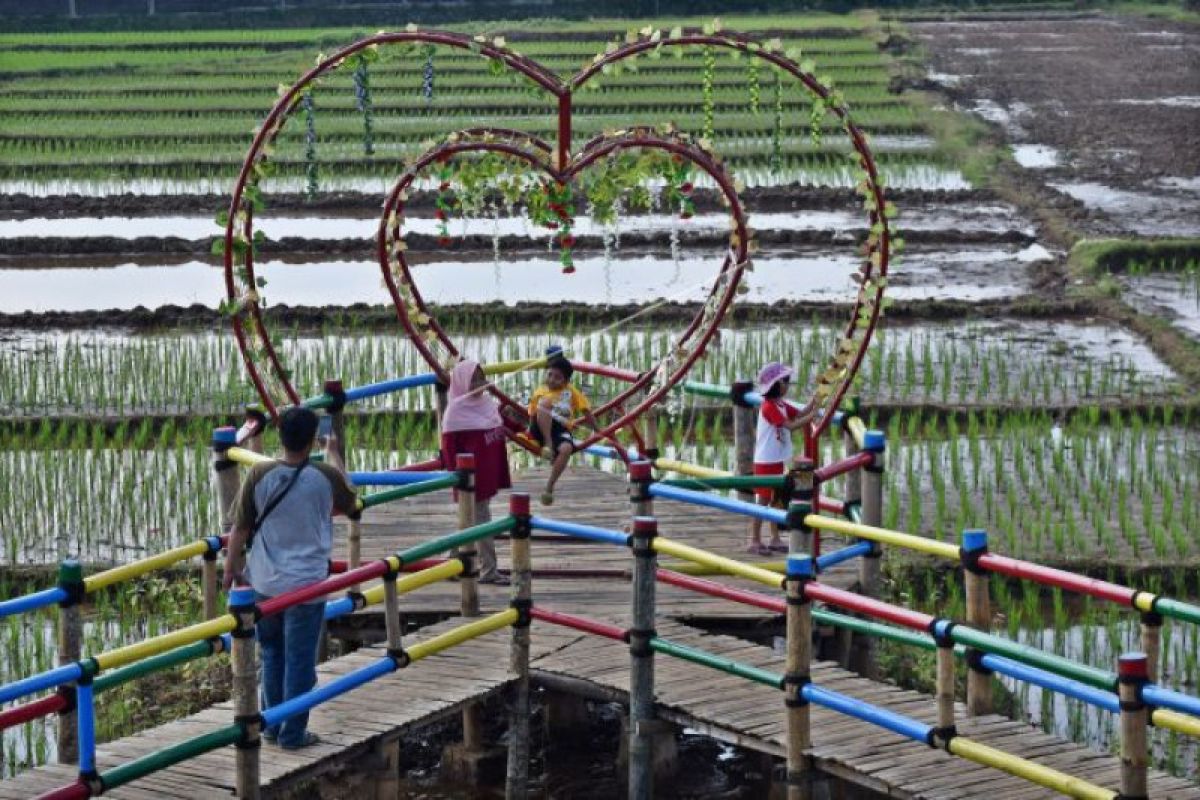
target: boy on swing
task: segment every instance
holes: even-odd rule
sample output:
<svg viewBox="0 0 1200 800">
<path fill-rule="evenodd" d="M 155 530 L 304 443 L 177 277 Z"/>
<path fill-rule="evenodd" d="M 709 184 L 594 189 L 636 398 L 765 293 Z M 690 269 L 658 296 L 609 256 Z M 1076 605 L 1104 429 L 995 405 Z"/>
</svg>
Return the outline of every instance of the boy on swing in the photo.
<svg viewBox="0 0 1200 800">
<path fill-rule="evenodd" d="M 532 392 L 528 409 L 530 419 L 529 433 L 540 446 L 543 457 L 552 459 L 552 468 L 540 501 L 547 506 L 553 503 L 555 485 L 566 468 L 575 449 L 572 431 L 581 419 L 594 429 L 599 427 L 586 396 L 570 382 L 574 370 L 568 360 L 558 350 L 549 357 L 543 383 Z"/>
</svg>

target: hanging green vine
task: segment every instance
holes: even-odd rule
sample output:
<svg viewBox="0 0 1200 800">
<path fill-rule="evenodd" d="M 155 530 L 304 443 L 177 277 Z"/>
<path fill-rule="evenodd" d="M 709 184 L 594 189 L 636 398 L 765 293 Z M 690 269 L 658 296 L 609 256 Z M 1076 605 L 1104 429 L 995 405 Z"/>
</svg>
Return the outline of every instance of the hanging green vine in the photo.
<svg viewBox="0 0 1200 800">
<path fill-rule="evenodd" d="M 304 92 L 301 103 L 305 116 L 305 165 L 306 185 L 305 192 L 307 200 L 313 200 L 319 192 L 319 175 L 316 157 L 317 153 L 317 137 L 315 123 L 315 106 L 312 88 Z"/>
<path fill-rule="evenodd" d="M 748 59 L 747 72 L 747 80 L 749 89 L 750 107 L 752 114 L 758 115 L 760 111 L 760 104 L 761 90 L 759 74 L 759 62 L 757 57 L 752 57 Z"/>
<path fill-rule="evenodd" d="M 423 50 L 425 58 L 422 79 L 422 95 L 427 103 L 432 103 L 434 96 L 434 82 L 435 76 L 434 57 L 436 50 L 435 45 L 427 45 Z"/>
<path fill-rule="evenodd" d="M 781 76 L 778 70 L 775 70 L 774 95 L 774 116 L 772 132 L 772 150 L 770 162 L 770 169 L 773 175 L 777 177 L 782 168 L 782 141 L 783 119 L 783 86 Z"/>
<path fill-rule="evenodd" d="M 368 158 L 374 155 L 373 129 L 373 115 L 370 85 L 369 61 L 374 60 L 367 54 L 375 52 L 367 50 L 354 57 L 355 67 L 353 74 L 353 79 L 357 109 L 363 114 L 363 145 L 364 153 Z"/>
<path fill-rule="evenodd" d="M 702 138 L 709 142 L 713 142 L 714 130 L 714 83 L 716 63 L 716 48 L 710 45 L 703 48 L 703 71 L 702 78 L 703 112 L 704 117 Z"/>
</svg>

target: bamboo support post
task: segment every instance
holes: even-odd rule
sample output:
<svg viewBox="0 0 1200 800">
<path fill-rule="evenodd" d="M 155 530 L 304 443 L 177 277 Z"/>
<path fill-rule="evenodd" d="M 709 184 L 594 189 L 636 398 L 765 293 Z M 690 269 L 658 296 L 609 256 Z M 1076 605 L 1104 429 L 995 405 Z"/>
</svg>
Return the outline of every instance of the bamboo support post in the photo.
<svg viewBox="0 0 1200 800">
<path fill-rule="evenodd" d="M 937 745 L 944 748 L 956 734 L 955 719 L 955 665 L 954 642 L 948 637 L 937 637 L 936 660 L 936 678 L 935 695 L 937 718 L 934 734 Z"/>
<path fill-rule="evenodd" d="M 459 453 L 456 457 L 455 467 L 459 482 L 456 489 L 458 530 L 464 530 L 476 524 L 475 488 L 474 477 L 476 466 L 474 453 Z M 477 579 L 479 573 L 478 556 L 475 543 L 458 546 L 456 553 L 463 561 L 465 569 L 460 576 L 460 600 L 461 614 L 466 617 L 478 616 L 480 612 Z"/>
<path fill-rule="evenodd" d="M 1163 621 L 1162 615 L 1154 611 L 1142 613 L 1140 623 L 1140 630 L 1141 648 L 1147 659 L 1147 677 L 1150 682 L 1157 682 L 1159 674 L 1159 663 L 1161 648 L 1161 636 Z"/>
<path fill-rule="evenodd" d="M 803 687 L 810 682 L 810 668 L 812 656 L 812 623 L 811 604 L 805 594 L 805 584 L 815 578 L 815 561 L 809 554 L 799 553 L 788 556 L 786 580 L 787 605 L 786 612 L 786 655 L 784 683 L 787 724 L 786 761 L 786 793 L 788 800 L 809 800 L 813 783 L 810 764 L 806 753 L 812 746 L 809 702 L 803 695 Z"/>
<path fill-rule="evenodd" d="M 639 456 L 652 462 L 660 456 L 659 443 L 658 416 L 656 406 L 652 406 L 643 414 L 644 424 L 644 433 L 643 437 L 645 450 Z"/>
<path fill-rule="evenodd" d="M 860 478 L 862 523 L 874 527 L 883 527 L 883 481 L 885 465 L 886 438 L 882 431 L 869 430 L 864 433 L 863 449 L 873 454 L 873 464 L 862 469 Z M 859 592 L 865 596 L 878 599 L 882 594 L 882 547 L 875 542 L 870 551 L 858 560 L 859 572 L 858 576 Z M 878 647 L 875 637 L 862 637 L 858 652 L 856 671 L 868 678 L 878 679 Z"/>
<path fill-rule="evenodd" d="M 1142 687 L 1149 681 L 1148 658 L 1145 653 L 1124 653 L 1118 660 L 1118 693 L 1120 701 L 1120 732 L 1121 776 L 1120 797 L 1130 800 L 1148 797 L 1148 733 L 1149 711 L 1141 697 Z"/>
<path fill-rule="evenodd" d="M 62 666 L 81 660 L 82 628 L 81 605 L 84 594 L 84 587 L 81 564 L 75 560 L 63 560 L 59 565 L 58 586 L 66 592 L 68 598 L 60 603 L 57 638 L 57 665 Z M 65 710 L 59 712 L 57 728 L 57 756 L 59 764 L 75 764 L 79 761 L 78 713 L 75 702 L 70 702 Z M 77 690 L 70 686 L 58 689 L 60 694 L 69 694 Z"/>
<path fill-rule="evenodd" d="M 323 382 L 323 393 L 333 399 L 325 412 L 330 416 L 332 438 L 323 444 L 327 464 L 334 460 L 344 468 L 348 470 L 345 414 L 346 394 L 342 380 L 330 379 Z M 347 569 L 355 569 L 361 565 L 361 516 L 346 516 Z M 351 592 L 360 592 L 360 586 L 354 585 L 347 588 Z"/>
<path fill-rule="evenodd" d="M 227 457 L 227 451 L 236 444 L 237 430 L 232 427 L 218 427 L 213 430 L 211 443 L 212 453 L 212 463 L 221 529 L 223 533 L 228 533 L 233 523 L 233 505 L 240 488 L 240 478 L 236 463 Z"/>
<path fill-rule="evenodd" d="M 964 576 L 967 621 L 973 628 L 989 633 L 991 625 L 991 616 L 989 590 L 990 583 L 987 571 L 979 566 L 978 559 L 988 551 L 988 536 L 985 530 L 966 530 L 962 532 L 961 554 Z M 980 716 L 993 712 L 991 673 L 979 665 L 977 657 L 973 656 L 968 659 L 969 669 L 967 675 L 967 712 L 969 716 Z"/>
<path fill-rule="evenodd" d="M 653 796 L 654 783 L 653 722 L 655 716 L 654 705 L 654 658 L 650 643 L 655 635 L 655 616 L 656 561 L 653 540 L 657 533 L 657 523 L 654 517 L 638 516 L 633 519 L 632 544 L 634 558 L 633 571 L 632 625 L 628 632 L 631 661 L 629 700 L 628 751 L 629 757 L 628 796 L 633 800 L 646 800 Z"/>
<path fill-rule="evenodd" d="M 264 450 L 263 441 L 263 435 L 269 420 L 259 404 L 248 404 L 245 408 L 245 420 L 243 428 L 247 435 L 241 443 L 242 447 L 253 452 L 261 454 Z"/>
<path fill-rule="evenodd" d="M 203 615 L 205 620 L 210 620 L 216 618 L 219 612 L 219 595 L 220 587 L 217 566 L 217 551 L 210 548 L 202 555 L 202 583 Z"/>
<path fill-rule="evenodd" d="M 516 521 L 510 535 L 511 551 L 512 606 L 519 612 L 518 622 L 513 624 L 510 657 L 510 671 L 515 677 L 510 721 L 505 794 L 507 800 L 522 800 L 528 796 L 528 774 L 530 758 L 530 697 L 529 693 L 530 653 L 530 613 L 532 604 L 531 519 L 529 494 L 513 492 L 510 496 L 510 513 Z"/>
<path fill-rule="evenodd" d="M 789 555 L 803 554 L 815 557 L 814 548 L 814 530 L 803 522 L 810 513 L 815 513 L 814 502 L 815 493 L 814 476 L 815 464 L 811 459 L 800 458 L 791 472 L 793 487 L 787 514 L 787 526 L 789 533 Z"/>
<path fill-rule="evenodd" d="M 249 587 L 238 587 L 231 590 L 229 597 L 229 611 L 237 618 L 237 626 L 232 633 L 232 696 L 235 712 L 235 721 L 243 726 L 243 735 L 236 748 L 236 789 L 238 798 L 256 800 L 260 795 L 260 768 L 261 726 L 258 679 L 256 664 L 254 629 L 256 612 L 254 590 Z"/>
<path fill-rule="evenodd" d="M 653 480 L 651 461 L 635 461 L 629 464 L 629 496 L 635 516 L 651 516 L 653 512 L 653 502 L 649 488 Z"/>
<path fill-rule="evenodd" d="M 732 384 L 731 390 L 735 460 L 735 474 L 744 476 L 753 474 L 753 457 L 755 445 L 757 414 L 755 407 L 746 402 L 745 395 L 754 389 L 751 381 L 739 380 Z M 737 494 L 738 498 L 746 502 L 754 502 L 753 492 L 740 489 Z"/>
</svg>

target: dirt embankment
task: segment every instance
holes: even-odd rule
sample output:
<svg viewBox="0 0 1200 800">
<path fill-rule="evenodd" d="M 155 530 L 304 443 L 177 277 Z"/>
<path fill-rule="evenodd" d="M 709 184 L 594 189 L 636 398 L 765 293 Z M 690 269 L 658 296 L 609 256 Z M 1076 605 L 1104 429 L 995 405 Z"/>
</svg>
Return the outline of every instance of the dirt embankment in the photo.
<svg viewBox="0 0 1200 800">
<path fill-rule="evenodd" d="M 225 194 L 165 195 L 123 194 L 100 197 L 72 194 L 45 197 L 16 193 L 0 196 L 0 218 L 16 219 L 36 217 L 53 218 L 112 216 L 146 216 L 176 214 L 213 214 L 228 207 L 229 196 Z M 748 188 L 740 194 L 747 206 L 759 212 L 792 210 L 797 208 L 856 209 L 861 207 L 853 193 L 843 189 L 804 187 Z M 379 213 L 381 196 L 371 193 L 349 192 L 323 192 L 311 201 L 303 193 L 277 193 L 266 196 L 271 211 L 329 215 L 366 213 L 372 217 Z M 891 190 L 887 193 L 898 205 L 935 204 L 987 204 L 992 197 L 987 193 L 972 190 L 952 191 L 930 190 Z M 409 209 L 431 212 L 435 207 L 436 193 L 414 192 L 406 203 Z M 723 210 L 713 191 L 697 190 L 694 197 L 698 212 Z"/>
</svg>

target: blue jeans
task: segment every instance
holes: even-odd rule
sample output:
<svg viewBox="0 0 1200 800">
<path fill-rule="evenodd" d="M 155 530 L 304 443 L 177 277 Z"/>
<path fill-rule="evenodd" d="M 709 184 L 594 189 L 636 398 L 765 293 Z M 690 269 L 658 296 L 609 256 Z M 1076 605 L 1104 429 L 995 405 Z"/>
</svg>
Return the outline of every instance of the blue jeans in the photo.
<svg viewBox="0 0 1200 800">
<path fill-rule="evenodd" d="M 259 678 L 263 711 L 310 691 L 316 684 L 316 660 L 324 616 L 324 602 L 297 605 L 259 621 L 256 626 L 261 662 Z M 308 717 L 305 711 L 263 731 L 267 737 L 276 739 L 281 746 L 294 747 L 303 745 Z M 267 596 L 259 594 L 256 599 L 260 602 Z"/>
</svg>

